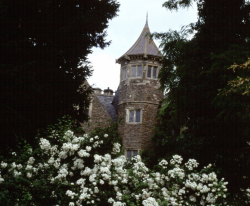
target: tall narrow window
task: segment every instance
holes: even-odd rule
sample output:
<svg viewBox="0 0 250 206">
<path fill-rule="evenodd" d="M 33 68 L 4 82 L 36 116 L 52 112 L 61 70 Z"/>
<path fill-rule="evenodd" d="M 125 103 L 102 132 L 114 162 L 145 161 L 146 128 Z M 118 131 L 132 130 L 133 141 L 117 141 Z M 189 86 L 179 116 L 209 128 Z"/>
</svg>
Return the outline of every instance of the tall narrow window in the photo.
<svg viewBox="0 0 250 206">
<path fill-rule="evenodd" d="M 153 70 L 153 78 L 156 79 L 157 79 L 157 67 L 154 67 Z"/>
<path fill-rule="evenodd" d="M 147 75 L 148 78 L 151 78 L 151 73 L 152 67 L 150 66 L 148 66 L 148 70 Z"/>
<path fill-rule="evenodd" d="M 123 67 L 122 72 L 122 80 L 126 79 L 125 78 L 125 71 Z"/>
<path fill-rule="evenodd" d="M 132 66 L 132 70 L 131 77 L 136 77 L 136 66 Z"/>
<path fill-rule="evenodd" d="M 137 156 L 138 154 L 138 150 L 134 150 L 133 152 L 133 156 Z"/>
<path fill-rule="evenodd" d="M 137 77 L 142 77 L 142 66 L 137 66 Z"/>
<path fill-rule="evenodd" d="M 134 110 L 130 110 L 129 115 L 129 122 L 134 122 Z"/>
<path fill-rule="evenodd" d="M 157 67 L 148 66 L 147 77 L 150 78 L 157 79 L 158 74 L 157 73 L 158 70 Z"/>
<path fill-rule="evenodd" d="M 135 122 L 140 122 L 140 110 L 136 110 L 136 118 Z"/>
<path fill-rule="evenodd" d="M 127 158 L 130 159 L 131 159 L 132 155 L 132 151 L 131 150 L 127 150 Z"/>
<path fill-rule="evenodd" d="M 126 67 L 122 69 L 122 80 L 123 80 L 127 79 L 127 68 Z"/>
<path fill-rule="evenodd" d="M 127 68 L 124 68 L 125 72 L 125 79 L 127 79 Z"/>
</svg>

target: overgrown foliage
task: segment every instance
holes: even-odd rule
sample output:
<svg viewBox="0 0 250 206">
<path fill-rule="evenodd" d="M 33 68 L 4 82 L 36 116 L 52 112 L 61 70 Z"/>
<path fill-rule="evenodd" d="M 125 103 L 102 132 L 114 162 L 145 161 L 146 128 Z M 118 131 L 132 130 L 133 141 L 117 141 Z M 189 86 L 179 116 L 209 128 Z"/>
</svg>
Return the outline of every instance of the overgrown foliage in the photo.
<svg viewBox="0 0 250 206">
<path fill-rule="evenodd" d="M 197 3 L 198 13 L 198 21 L 183 28 L 180 32 L 172 31 L 160 34 L 154 34 L 155 37 L 162 40 L 162 46 L 164 57 L 163 66 L 159 75 L 162 89 L 167 93 L 167 99 L 159 114 L 159 125 L 155 131 L 154 141 L 156 145 L 155 149 L 151 154 L 151 164 L 154 165 L 154 160 L 177 153 L 183 155 L 184 159 L 191 157 L 197 159 L 203 166 L 214 161 L 219 169 L 219 173 L 227 178 L 230 183 L 229 186 L 230 192 L 239 192 L 240 187 L 248 186 L 249 182 L 248 176 L 250 171 L 249 164 L 249 151 L 247 142 L 250 136 L 249 96 L 233 93 L 226 96 L 217 95 L 219 89 L 224 88 L 227 84 L 227 82 L 236 78 L 237 74 L 227 69 L 231 64 L 243 62 L 250 54 L 249 46 L 250 28 L 249 16 L 250 10 L 249 5 L 240 0 L 233 0 L 229 1 L 223 0 L 198 0 L 196 1 L 186 0 L 181 1 L 177 0 L 166 1 L 164 6 L 171 10 L 189 6 L 193 3 Z"/>
<path fill-rule="evenodd" d="M 87 117 L 84 112 L 89 103 L 89 98 L 90 88 L 83 84 L 87 77 L 91 76 L 91 68 L 87 60 L 87 56 L 91 51 L 92 47 L 97 47 L 104 48 L 111 43 L 105 39 L 108 25 L 108 21 L 115 17 L 118 11 L 119 5 L 116 0 L 30 0 L 0 0 L 0 79 L 1 83 L 0 90 L 1 95 L 0 108 L 0 130 L 1 132 L 0 145 L 5 147 L 6 144 L 10 146 L 16 144 L 15 140 L 16 136 L 20 136 L 31 142 L 38 129 L 44 129 L 48 124 L 55 123 L 56 119 L 68 114 L 82 122 Z M 73 105 L 79 106 L 79 110 L 74 110 Z"/>
<path fill-rule="evenodd" d="M 228 205 L 227 200 L 227 183 L 224 179 L 218 179 L 213 167 L 211 164 L 198 170 L 199 163 L 193 159 L 189 159 L 186 163 L 182 163 L 183 159 L 180 155 L 175 155 L 168 161 L 162 160 L 157 164 L 155 172 L 148 169 L 142 161 L 139 155 L 135 156 L 130 160 L 123 156 L 120 147 L 121 138 L 116 132 L 117 128 L 117 124 L 102 129 L 98 128 L 89 135 L 85 134 L 77 135 L 71 130 L 74 123 L 66 118 L 60 121 L 54 126 L 50 126 L 47 136 L 37 138 L 38 144 L 32 148 L 28 145 L 17 152 L 12 151 L 9 157 L 0 157 L 0 202 L 2 206 L 17 205 L 31 205 L 42 206 L 46 205 L 50 206 L 54 205 L 67 206 L 95 205 L 108 206 L 137 206 L 141 205 L 146 206 L 191 205 L 193 206 L 204 205 Z M 250 191 L 248 191 L 244 194 L 249 195 Z"/>
<path fill-rule="evenodd" d="M 236 64 L 232 65 L 227 69 L 231 69 L 234 73 L 235 72 L 239 73 L 240 76 L 238 76 L 233 80 L 228 81 L 228 86 L 224 88 L 219 90 L 219 95 L 226 95 L 232 92 L 237 93 L 239 93 L 243 95 L 248 95 L 249 97 L 250 87 L 250 75 L 249 71 L 250 67 L 250 60 L 249 58 L 247 59 L 249 60 L 242 64 Z"/>
</svg>

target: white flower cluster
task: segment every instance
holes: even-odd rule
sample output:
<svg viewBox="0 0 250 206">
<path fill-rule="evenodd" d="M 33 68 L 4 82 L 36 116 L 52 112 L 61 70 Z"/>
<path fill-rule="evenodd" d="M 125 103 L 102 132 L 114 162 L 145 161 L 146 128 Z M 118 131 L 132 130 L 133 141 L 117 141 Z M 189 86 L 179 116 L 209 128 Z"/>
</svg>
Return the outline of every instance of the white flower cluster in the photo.
<svg viewBox="0 0 250 206">
<path fill-rule="evenodd" d="M 168 163 L 165 159 L 158 164 L 164 169 L 164 173 L 150 171 L 142 161 L 139 155 L 132 157 L 130 162 L 125 156 L 115 157 L 113 156 L 120 152 L 121 145 L 114 142 L 111 154 L 97 154 L 96 149 L 101 146 L 108 135 L 90 137 L 87 134 L 82 137 L 76 137 L 72 131 L 66 131 L 63 137 L 64 141 L 59 141 L 58 145 L 54 145 L 48 140 L 44 138 L 40 138 L 40 148 L 42 152 L 42 162 L 36 157 L 30 156 L 24 165 L 14 163 L 8 164 L 1 161 L 1 169 L 13 171 L 14 177 L 17 178 L 20 176 L 31 178 L 38 181 L 41 175 L 47 174 L 48 184 L 53 184 L 66 185 L 67 191 L 65 191 L 66 196 L 70 198 L 69 206 L 93 205 L 97 205 L 104 201 L 114 206 L 123 206 L 133 204 L 135 205 L 139 204 L 145 206 L 158 206 L 163 204 L 172 206 L 191 205 L 212 205 L 217 204 L 218 200 L 226 197 L 225 193 L 227 190 L 224 180 L 218 181 L 216 174 L 213 172 L 193 172 L 193 169 L 198 167 L 198 161 L 191 159 L 182 166 L 183 158 L 178 155 L 174 155 L 170 162 L 169 170 L 167 167 Z M 58 198 L 54 191 L 52 191 L 52 197 Z M 0 170 L 0 183 L 5 181 L 1 176 Z M 59 137 L 54 133 L 53 140 Z M 188 168 L 185 171 L 184 167 Z"/>
<path fill-rule="evenodd" d="M 246 189 L 240 188 L 241 193 L 242 191 L 242 197 L 243 195 L 246 204 L 248 205 L 250 202 L 250 189 L 248 188 Z M 246 176 L 243 176 L 243 178 L 246 178 Z"/>
<path fill-rule="evenodd" d="M 78 151 L 78 155 L 81 157 L 88 157 L 91 155 L 85 150 L 80 149 L 82 150 Z"/>
<path fill-rule="evenodd" d="M 6 163 L 2 161 L 1 163 L 1 167 L 4 168 L 8 167 L 7 166 L 7 163 Z"/>
<path fill-rule="evenodd" d="M 40 143 L 40 148 L 43 150 L 45 150 L 43 151 L 47 154 L 51 147 L 50 142 L 46 139 L 42 138 L 41 137 L 40 141 L 39 145 Z"/>
<path fill-rule="evenodd" d="M 69 190 L 67 190 L 66 193 L 67 196 L 71 197 L 71 199 L 74 199 L 74 196 L 77 196 L 77 194 Z"/>
<path fill-rule="evenodd" d="M 250 196 L 250 189 L 248 189 L 250 188 L 246 189 L 246 193 L 249 198 Z"/>
<path fill-rule="evenodd" d="M 168 162 L 167 161 L 163 159 L 159 164 L 162 168 L 166 169 L 168 164 Z"/>
<path fill-rule="evenodd" d="M 30 157 L 28 161 L 28 164 L 32 165 L 35 161 L 36 160 L 32 157 Z"/>
<path fill-rule="evenodd" d="M 177 167 L 173 169 L 168 171 L 168 174 L 170 178 L 176 178 L 177 177 L 181 179 L 182 181 L 184 179 L 185 175 L 184 170 L 179 168 L 180 167 Z"/>
<path fill-rule="evenodd" d="M 114 143 L 112 151 L 113 154 L 119 153 L 120 151 L 120 147 L 122 146 L 118 143 Z"/>
<path fill-rule="evenodd" d="M 154 198 L 150 197 L 145 200 L 143 200 L 142 204 L 145 206 L 159 206 L 158 202 L 154 199 Z"/>
<path fill-rule="evenodd" d="M 182 162 L 183 158 L 182 157 L 178 155 L 174 155 L 172 159 L 170 161 L 171 164 L 179 166 Z"/>
<path fill-rule="evenodd" d="M 194 159 L 189 159 L 187 163 L 185 163 L 185 165 L 189 170 L 193 170 L 193 169 L 198 167 L 199 163 Z"/>
<path fill-rule="evenodd" d="M 63 137 L 64 139 L 70 142 L 71 140 L 74 136 L 74 135 L 73 131 L 69 130 L 67 131 L 66 131 Z"/>
</svg>

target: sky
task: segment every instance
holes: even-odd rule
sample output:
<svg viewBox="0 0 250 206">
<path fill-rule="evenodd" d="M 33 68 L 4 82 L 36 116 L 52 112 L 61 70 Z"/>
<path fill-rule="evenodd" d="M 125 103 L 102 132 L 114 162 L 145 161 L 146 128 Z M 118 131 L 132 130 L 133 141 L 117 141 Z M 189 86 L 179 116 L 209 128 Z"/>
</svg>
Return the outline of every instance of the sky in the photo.
<svg viewBox="0 0 250 206">
<path fill-rule="evenodd" d="M 170 11 L 163 7 L 164 0 L 118 0 L 120 6 L 118 16 L 110 20 L 106 38 L 109 42 L 111 39 L 111 45 L 103 50 L 99 48 L 94 48 L 93 53 L 88 56 L 88 58 L 91 63 L 93 71 L 92 76 L 87 80 L 91 86 L 100 88 L 103 90 L 109 88 L 116 92 L 119 85 L 120 69 L 120 65 L 115 62 L 120 57 L 128 50 L 129 50 L 139 37 L 143 29 L 146 22 L 146 15 L 148 11 L 148 24 L 151 33 L 156 32 L 166 32 L 170 30 L 175 30 L 179 31 L 181 27 L 197 21 L 197 11 L 196 4 L 187 9 L 180 9 L 177 11 Z M 154 40 L 157 46 L 159 46 L 160 42 Z"/>
</svg>

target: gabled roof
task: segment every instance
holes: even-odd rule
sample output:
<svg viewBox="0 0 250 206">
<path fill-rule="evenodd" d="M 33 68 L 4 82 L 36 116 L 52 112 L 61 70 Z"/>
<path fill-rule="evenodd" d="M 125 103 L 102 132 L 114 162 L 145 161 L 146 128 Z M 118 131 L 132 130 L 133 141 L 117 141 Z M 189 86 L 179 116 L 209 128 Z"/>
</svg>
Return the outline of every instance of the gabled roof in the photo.
<svg viewBox="0 0 250 206">
<path fill-rule="evenodd" d="M 146 23 L 143 29 L 141 34 L 137 40 L 131 48 L 123 55 L 118 59 L 120 59 L 125 56 L 136 55 L 143 55 L 145 56 L 150 55 L 160 57 L 162 56 L 159 50 L 154 42 L 149 36 L 150 35 L 150 31 L 148 25 L 148 21 L 146 21 Z"/>
<path fill-rule="evenodd" d="M 111 104 L 114 97 L 114 96 L 98 95 L 98 94 L 96 95 L 98 99 L 104 108 L 112 119 L 113 121 L 117 121 L 117 116 L 115 107 Z"/>
</svg>

